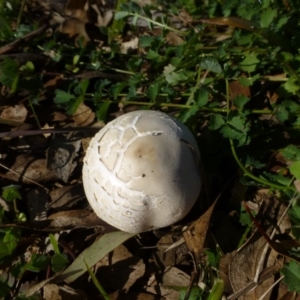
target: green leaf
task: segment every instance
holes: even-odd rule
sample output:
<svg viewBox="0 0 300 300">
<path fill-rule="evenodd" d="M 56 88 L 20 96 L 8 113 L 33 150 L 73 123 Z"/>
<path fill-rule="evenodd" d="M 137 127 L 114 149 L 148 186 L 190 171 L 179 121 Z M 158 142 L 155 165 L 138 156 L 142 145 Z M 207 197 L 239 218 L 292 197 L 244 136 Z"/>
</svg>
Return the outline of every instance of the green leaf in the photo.
<svg viewBox="0 0 300 300">
<path fill-rule="evenodd" d="M 74 99 L 75 99 L 75 96 L 69 93 L 59 89 L 56 89 L 55 92 L 54 102 L 58 104 L 68 103 L 69 102 Z"/>
<path fill-rule="evenodd" d="M 284 89 L 289 92 L 293 94 L 294 94 L 298 91 L 300 87 L 298 83 L 295 78 L 290 77 L 283 85 Z"/>
<path fill-rule="evenodd" d="M 83 96 L 86 94 L 87 89 L 89 85 L 89 80 L 87 79 L 85 79 L 81 81 L 78 86 L 79 88 L 80 95 Z"/>
<path fill-rule="evenodd" d="M 240 77 L 238 80 L 239 83 L 243 86 L 247 87 L 252 85 L 254 81 L 252 80 L 254 79 L 250 78 Z"/>
<path fill-rule="evenodd" d="M 207 90 L 201 89 L 197 89 L 194 94 L 194 100 L 198 107 L 202 107 L 206 105 L 208 102 L 209 94 Z"/>
<path fill-rule="evenodd" d="M 21 199 L 22 198 L 20 192 L 16 189 L 13 187 L 8 187 L 3 190 L 2 195 L 3 199 L 8 202 L 12 202 L 17 199 Z"/>
<path fill-rule="evenodd" d="M 47 268 L 50 262 L 50 258 L 48 256 L 41 254 L 36 254 L 34 253 L 31 258 L 31 262 L 26 265 L 26 270 L 28 270 L 34 272 L 39 272 Z"/>
<path fill-rule="evenodd" d="M 122 32 L 125 24 L 125 21 L 122 19 L 127 16 L 122 15 L 119 15 L 120 19 L 118 19 L 114 18 L 112 24 L 107 28 L 108 30 L 108 44 L 110 45 L 113 40 Z M 120 6 L 126 2 L 125 0 L 117 0 L 115 3 L 114 8 L 115 6 L 115 15 L 119 12 L 120 12 Z"/>
<path fill-rule="evenodd" d="M 211 265 L 216 266 L 217 261 L 217 257 L 215 253 L 209 250 L 206 250 L 205 253 L 207 256 L 207 260 Z"/>
<path fill-rule="evenodd" d="M 9 296 L 11 289 L 11 287 L 5 282 L 0 281 L 0 297 L 3 298 L 7 296 Z"/>
<path fill-rule="evenodd" d="M 178 84 L 183 81 L 186 81 L 188 78 L 184 72 L 182 71 L 177 72 L 173 71 L 173 72 L 165 74 L 165 78 L 167 82 L 173 86 L 177 85 Z"/>
<path fill-rule="evenodd" d="M 60 252 L 59 248 L 58 243 L 53 234 L 51 234 L 53 233 L 49 234 L 49 238 L 52 245 L 55 253 L 57 254 L 61 253 Z"/>
<path fill-rule="evenodd" d="M 283 122 L 287 120 L 288 120 L 289 114 L 289 112 L 285 106 L 278 106 L 277 110 L 276 110 L 275 114 L 278 120 L 278 121 Z"/>
<path fill-rule="evenodd" d="M 215 282 L 213 287 L 207 300 L 211 300 L 222 299 L 222 298 L 224 291 L 224 287 L 225 285 L 223 280 L 221 279 L 217 279 Z"/>
<path fill-rule="evenodd" d="M 251 156 L 247 155 L 247 158 L 245 164 L 246 167 L 253 167 L 257 169 L 261 169 L 266 167 L 266 164 L 264 163 L 262 163 L 258 160 L 257 160 Z"/>
<path fill-rule="evenodd" d="M 118 11 L 120 12 L 116 12 L 114 16 L 115 21 L 116 20 L 119 20 L 124 18 L 130 15 L 130 13 L 125 11 Z"/>
<path fill-rule="evenodd" d="M 97 119 L 101 121 L 105 121 L 106 119 L 107 114 L 109 107 L 111 103 L 111 102 L 107 100 L 108 101 L 104 101 L 106 102 L 101 103 L 100 107 L 96 112 Z"/>
<path fill-rule="evenodd" d="M 218 129 L 225 124 L 225 121 L 222 115 L 218 114 L 213 114 L 212 116 L 211 114 L 209 125 L 209 129 L 212 130 L 216 130 Z"/>
<path fill-rule="evenodd" d="M 233 127 L 228 125 L 229 124 L 225 124 L 220 130 L 224 137 L 230 139 L 238 139 L 242 138 L 243 134 L 237 130 Z"/>
<path fill-rule="evenodd" d="M 192 300 L 201 300 L 202 298 L 203 290 L 198 287 L 192 287 L 189 298 L 187 299 Z M 185 298 L 186 292 L 186 288 L 182 288 L 180 291 L 179 298 L 179 300 L 183 300 L 187 298 Z"/>
<path fill-rule="evenodd" d="M 178 118 L 181 122 L 185 123 L 189 118 L 197 113 L 199 109 L 197 104 L 192 105 L 189 109 L 185 109 L 181 111 Z"/>
<path fill-rule="evenodd" d="M 126 94 L 126 99 L 131 100 L 131 99 L 135 99 L 137 97 L 137 93 L 136 86 L 134 85 L 130 85 L 128 91 L 127 96 Z"/>
<path fill-rule="evenodd" d="M 295 176 L 296 179 L 300 179 L 300 161 L 297 161 L 293 163 L 289 166 L 289 169 L 292 175 Z"/>
<path fill-rule="evenodd" d="M 160 90 L 160 83 L 158 82 L 153 83 L 155 84 L 151 84 L 147 90 L 147 94 L 150 99 L 154 102 L 156 99 Z"/>
<path fill-rule="evenodd" d="M 288 211 L 289 216 L 291 221 L 292 221 L 292 232 L 296 239 L 299 240 L 300 238 L 300 207 L 297 205 L 290 207 Z"/>
<path fill-rule="evenodd" d="M 30 61 L 29 61 L 24 65 L 23 65 L 18 69 L 21 71 L 29 72 L 33 72 L 35 68 L 33 63 Z"/>
<path fill-rule="evenodd" d="M 99 239 L 94 242 L 91 246 L 87 248 L 74 260 L 72 264 L 63 271 L 61 275 L 63 279 L 68 283 L 70 283 L 77 279 L 80 276 L 86 272 L 86 267 L 83 258 L 84 258 L 89 267 L 93 266 L 107 254 L 113 250 L 128 239 L 134 236 L 135 234 L 119 231 L 116 232 L 112 232 L 104 235 Z"/>
<path fill-rule="evenodd" d="M 231 117 L 233 118 L 227 122 L 227 123 L 231 125 L 238 130 L 243 131 L 245 131 L 246 127 L 245 126 L 245 120 L 239 116 L 233 116 L 235 117 Z"/>
<path fill-rule="evenodd" d="M 263 28 L 269 28 L 274 19 L 277 15 L 277 10 L 273 9 L 269 7 L 263 11 L 261 15 L 260 26 Z"/>
<path fill-rule="evenodd" d="M 200 64 L 200 68 L 203 69 L 216 73 L 218 73 L 217 74 L 222 72 L 222 70 L 221 66 L 217 60 L 213 57 L 206 57 L 202 59 L 201 58 Z"/>
<path fill-rule="evenodd" d="M 63 254 L 60 254 L 56 253 L 57 254 L 54 254 L 51 260 L 51 264 L 53 272 L 57 273 L 62 271 L 67 265 L 69 262 L 67 255 Z"/>
<path fill-rule="evenodd" d="M 121 92 L 126 86 L 127 85 L 126 82 L 122 82 L 118 83 L 114 85 L 112 85 L 110 89 L 110 93 L 112 94 L 114 100 L 116 100 L 118 96 Z"/>
<path fill-rule="evenodd" d="M 281 150 L 281 152 L 285 159 L 290 160 L 299 160 L 300 162 L 300 148 L 294 145 L 288 145 L 287 147 Z"/>
<path fill-rule="evenodd" d="M 241 95 L 237 96 L 233 101 L 233 104 L 238 108 L 241 110 L 243 109 L 245 104 L 249 102 L 250 99 L 247 97 L 243 95 Z"/>
<path fill-rule="evenodd" d="M 139 38 L 139 45 L 142 47 L 150 47 L 152 43 L 155 39 L 155 37 L 151 36 L 142 36 L 140 37 Z"/>
<path fill-rule="evenodd" d="M 10 251 L 8 249 L 7 244 L 0 240 L 0 258 L 2 258 L 6 256 L 10 255 Z"/>
<path fill-rule="evenodd" d="M 242 71 L 251 72 L 255 71 L 258 63 L 260 62 L 258 58 L 256 53 L 249 53 L 244 55 L 245 58 L 239 63 L 239 67 Z"/>
<path fill-rule="evenodd" d="M 287 264 L 281 269 L 281 273 L 284 277 L 283 281 L 287 286 L 289 291 L 295 291 L 298 293 L 300 293 L 300 264 L 292 260 L 289 264 Z"/>
<path fill-rule="evenodd" d="M 4 86 L 11 87 L 15 85 L 18 80 L 19 64 L 17 61 L 10 58 L 4 58 L 3 61 L 0 62 L 0 81 Z M 15 90 L 17 88 L 15 87 L 11 89 Z"/>
<path fill-rule="evenodd" d="M 9 256 L 14 251 L 20 239 L 21 238 L 20 233 L 17 229 L 13 228 L 7 231 L 3 239 L 3 243 L 6 245 L 6 249 L 7 249 Z"/>
</svg>

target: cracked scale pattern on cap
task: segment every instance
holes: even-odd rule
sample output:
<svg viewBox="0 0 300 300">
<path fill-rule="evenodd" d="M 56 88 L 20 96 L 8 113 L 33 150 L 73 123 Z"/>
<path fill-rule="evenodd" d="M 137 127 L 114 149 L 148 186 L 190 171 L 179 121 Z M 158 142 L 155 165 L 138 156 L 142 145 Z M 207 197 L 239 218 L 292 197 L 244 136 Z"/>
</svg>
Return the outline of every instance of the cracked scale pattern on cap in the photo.
<svg viewBox="0 0 300 300">
<path fill-rule="evenodd" d="M 188 213 L 199 196 L 201 185 L 201 180 L 198 167 L 200 156 L 197 144 L 192 134 L 187 127 L 174 118 L 164 113 L 153 111 L 140 110 L 122 115 L 109 123 L 97 133 L 91 141 L 84 159 L 83 174 L 83 182 L 86 195 L 91 206 L 97 215 L 112 226 L 127 232 L 137 233 L 167 226 L 177 222 Z"/>
</svg>

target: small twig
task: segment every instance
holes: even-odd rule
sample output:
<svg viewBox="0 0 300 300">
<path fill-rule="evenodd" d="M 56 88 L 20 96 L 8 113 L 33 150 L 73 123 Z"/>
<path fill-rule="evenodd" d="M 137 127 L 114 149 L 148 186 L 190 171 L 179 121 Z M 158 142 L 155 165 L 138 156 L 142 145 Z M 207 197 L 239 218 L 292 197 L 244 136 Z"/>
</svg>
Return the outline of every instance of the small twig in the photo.
<svg viewBox="0 0 300 300">
<path fill-rule="evenodd" d="M 46 25 L 43 25 L 36 30 L 31 32 L 28 34 L 10 43 L 0 48 L 0 55 L 4 54 L 9 52 L 23 43 L 35 38 L 35 37 L 39 36 L 48 28 L 48 24 L 44 24 Z"/>
<path fill-rule="evenodd" d="M 46 129 L 26 130 L 21 130 L 10 132 L 6 132 L 0 133 L 0 138 L 7 137 L 11 137 L 28 136 L 44 134 L 50 133 L 64 133 L 80 131 L 98 131 L 103 127 L 72 127 L 64 128 L 50 129 Z"/>
</svg>

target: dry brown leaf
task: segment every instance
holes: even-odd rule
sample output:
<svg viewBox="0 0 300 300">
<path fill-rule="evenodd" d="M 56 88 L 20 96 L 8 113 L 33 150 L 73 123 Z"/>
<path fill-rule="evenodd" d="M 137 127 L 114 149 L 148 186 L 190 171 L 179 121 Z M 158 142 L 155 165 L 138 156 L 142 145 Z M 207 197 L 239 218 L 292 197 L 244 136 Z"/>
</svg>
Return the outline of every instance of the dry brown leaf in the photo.
<svg viewBox="0 0 300 300">
<path fill-rule="evenodd" d="M 57 75 L 56 75 L 52 78 L 45 82 L 43 86 L 46 89 L 52 87 L 54 87 L 54 89 L 57 85 L 58 87 L 58 82 L 62 80 L 63 78 L 63 74 L 59 74 Z"/>
<path fill-rule="evenodd" d="M 224 292 L 228 294 L 232 294 L 233 292 L 232 286 L 230 282 L 229 275 L 229 266 L 236 253 L 236 251 L 233 251 L 235 252 L 225 254 L 225 255 L 221 257 L 219 267 L 219 275 L 222 280 L 223 280 L 224 284 Z"/>
<path fill-rule="evenodd" d="M 180 44 L 184 43 L 184 41 L 181 37 L 174 32 L 172 31 L 170 31 L 167 33 L 166 40 L 170 45 L 175 46 L 182 45 Z"/>
<path fill-rule="evenodd" d="M 29 229 L 35 231 L 54 232 L 58 232 L 64 230 L 70 230 L 76 228 L 99 228 L 106 232 L 115 231 L 116 229 L 106 223 L 97 217 L 95 213 L 87 210 L 72 210 L 70 211 L 60 212 L 53 214 L 46 219 L 41 221 L 23 222 L 19 222 L 8 224 L 0 225 L 0 228 L 8 228 L 8 227 Z"/>
<path fill-rule="evenodd" d="M 86 210 L 72 210 L 68 211 L 60 212 L 50 215 L 47 220 L 51 220 L 51 227 L 62 228 L 91 228 L 105 225 L 106 223 L 97 217 L 97 216 L 94 212 Z M 108 225 L 107 225 L 107 227 L 112 227 Z"/>
<path fill-rule="evenodd" d="M 55 284 L 46 284 L 43 288 L 43 299 L 48 300 L 62 300 L 61 296 L 59 294 L 59 286 Z"/>
<path fill-rule="evenodd" d="M 166 287 L 167 286 L 183 286 L 187 287 L 190 283 L 190 276 L 181 270 L 173 266 L 168 266 L 164 271 L 162 277 L 162 285 Z"/>
<path fill-rule="evenodd" d="M 58 178 L 62 179 L 64 182 L 68 182 L 69 178 L 77 164 L 74 160 L 78 156 L 78 152 L 80 148 L 81 143 L 82 133 L 78 132 L 71 132 L 67 135 L 59 134 L 54 134 L 51 143 L 47 151 L 47 167 L 51 170 L 56 174 Z"/>
<path fill-rule="evenodd" d="M 126 300 L 133 300 L 131 299 L 138 300 L 169 300 L 169 299 L 155 294 L 145 293 L 127 292 L 129 293 L 116 293 L 118 292 L 109 295 L 109 296 L 111 300 L 121 300 L 119 299 Z M 177 300 L 179 298 L 175 299 Z"/>
<path fill-rule="evenodd" d="M 233 81 L 229 83 L 229 94 L 231 99 L 233 99 L 240 95 L 245 95 L 243 96 L 249 97 L 251 96 L 250 89 L 249 87 L 244 86 L 237 81 Z"/>
<path fill-rule="evenodd" d="M 49 207 L 53 208 L 56 210 L 66 210 L 66 208 L 70 208 L 74 206 L 77 202 L 85 198 L 85 194 L 83 188 L 84 187 L 80 184 L 76 185 L 72 185 L 58 188 L 50 192 L 51 202 L 49 203 Z"/>
<path fill-rule="evenodd" d="M 193 22 L 193 18 L 192 17 L 185 9 L 181 9 L 179 12 L 179 17 L 182 22 L 184 27 L 186 27 Z"/>
<path fill-rule="evenodd" d="M 293 183 L 297 191 L 300 193 L 300 180 L 295 180 Z"/>
<path fill-rule="evenodd" d="M 90 39 L 86 31 L 86 23 L 77 19 L 71 19 L 71 18 L 64 21 L 59 28 L 59 31 L 63 33 L 63 34 L 67 34 L 69 37 L 73 37 L 82 36 L 84 39 L 85 44 L 86 42 L 90 41 Z"/>
<path fill-rule="evenodd" d="M 133 37 L 130 41 L 128 41 L 121 43 L 121 53 L 126 54 L 128 53 L 128 51 L 134 50 L 138 48 L 139 39 L 137 37 Z"/>
<path fill-rule="evenodd" d="M 87 106 L 83 103 L 81 103 L 74 114 L 73 114 L 72 118 L 77 126 L 87 126 L 92 124 L 95 119 L 95 113 Z"/>
<path fill-rule="evenodd" d="M 176 264 L 176 249 L 174 248 L 169 251 L 165 252 L 166 249 L 174 243 L 173 238 L 171 234 L 166 234 L 168 235 L 164 235 L 158 242 L 156 246 L 158 251 L 157 256 L 158 254 L 159 263 L 163 264 L 165 266 L 169 266 L 175 264 Z"/>
<path fill-rule="evenodd" d="M 11 171 L 9 171 L 5 174 L 5 178 L 15 181 L 18 181 L 27 184 L 32 184 L 33 181 L 39 183 L 52 181 L 57 179 L 56 175 L 50 170 L 46 168 L 46 159 L 41 158 L 41 159 L 25 154 L 17 156 L 16 160 L 12 167 L 11 166 Z"/>
<path fill-rule="evenodd" d="M 17 104 L 19 105 L 11 106 L 4 108 L 2 112 L 1 113 L 0 117 L 7 120 L 21 123 L 25 122 L 28 112 L 24 105 L 22 104 Z"/>
<path fill-rule="evenodd" d="M 183 236 L 186 242 L 188 248 L 190 252 L 194 254 L 194 257 L 196 261 L 196 264 L 199 264 L 201 260 L 201 256 L 203 249 L 206 236 L 209 226 L 210 219 L 213 211 L 218 199 L 208 208 L 208 210 L 195 221 L 190 225 L 188 227 L 183 233 Z"/>
<path fill-rule="evenodd" d="M 85 0 L 69 0 L 66 5 L 65 8 L 65 13 L 66 15 L 77 19 L 84 22 L 88 22 L 89 20 L 88 15 L 89 5 L 89 1 Z"/>
<path fill-rule="evenodd" d="M 273 275 L 276 274 L 283 264 L 282 260 L 278 259 L 278 253 L 271 248 L 264 237 L 257 230 L 248 240 L 245 244 L 232 255 L 232 259 L 229 265 L 229 277 L 234 293 L 228 297 L 230 300 L 237 299 L 246 299 L 244 300 L 258 299 L 271 287 L 274 282 L 274 278 Z M 260 193 L 257 198 L 264 198 L 261 204 L 261 209 L 257 216 L 260 221 L 262 226 L 267 234 L 270 235 L 275 225 L 280 234 L 285 233 L 286 224 L 285 220 L 278 225 L 278 219 L 282 216 L 286 206 L 271 195 Z M 271 299 L 272 288 L 265 297 L 264 299 Z M 223 267 L 222 275 L 226 279 L 226 272 Z M 286 215 L 284 219 L 289 219 Z"/>
<path fill-rule="evenodd" d="M 68 286 L 67 285 L 63 286 L 57 286 L 59 285 L 48 283 L 50 284 L 46 284 L 43 288 L 43 299 L 46 300 L 62 300 L 66 299 L 71 300 L 85 300 L 88 298 L 87 297 L 83 291 L 79 290 L 75 290 Z"/>
<path fill-rule="evenodd" d="M 167 300 L 179 300 L 180 291 L 174 290 L 169 287 L 176 286 L 185 286 L 187 287 L 190 283 L 190 277 L 185 273 L 179 269 L 173 266 L 168 266 L 170 267 L 165 268 L 162 273 L 159 277 L 160 279 L 156 276 L 153 275 L 148 282 L 146 289 L 149 292 L 161 295 Z"/>
</svg>

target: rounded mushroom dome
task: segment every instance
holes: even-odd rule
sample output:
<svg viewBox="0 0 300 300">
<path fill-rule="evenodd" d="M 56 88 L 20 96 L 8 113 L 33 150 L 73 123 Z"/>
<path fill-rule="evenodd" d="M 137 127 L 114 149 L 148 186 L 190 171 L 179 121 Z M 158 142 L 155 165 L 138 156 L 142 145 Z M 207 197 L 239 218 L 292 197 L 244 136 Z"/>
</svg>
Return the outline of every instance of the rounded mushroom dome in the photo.
<svg viewBox="0 0 300 300">
<path fill-rule="evenodd" d="M 114 227 L 127 232 L 138 233 L 170 225 L 178 221 L 188 213 L 198 198 L 201 187 L 201 180 L 199 170 L 200 153 L 196 142 L 192 134 L 187 127 L 174 118 L 164 113 L 155 111 L 140 110 L 125 114 L 110 122 L 93 137 L 85 155 L 83 169 L 83 185 L 88 200 L 95 213 L 102 219 Z"/>
</svg>

